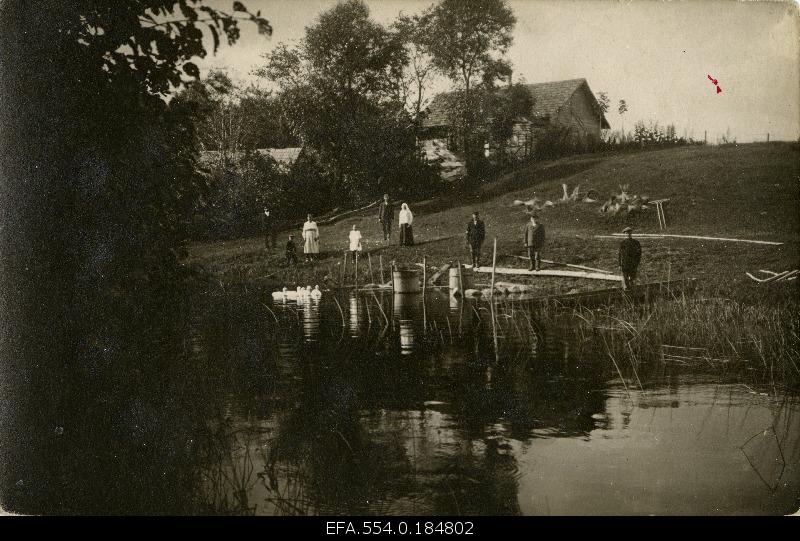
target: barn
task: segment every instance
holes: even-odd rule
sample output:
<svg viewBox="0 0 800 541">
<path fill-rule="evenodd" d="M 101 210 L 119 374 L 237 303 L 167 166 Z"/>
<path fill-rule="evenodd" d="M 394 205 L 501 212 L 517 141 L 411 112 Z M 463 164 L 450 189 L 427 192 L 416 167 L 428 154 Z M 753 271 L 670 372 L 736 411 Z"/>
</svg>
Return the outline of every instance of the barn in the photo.
<svg viewBox="0 0 800 541">
<path fill-rule="evenodd" d="M 515 118 L 512 138 L 504 144 L 506 151 L 512 155 L 521 158 L 535 154 L 536 142 L 546 136 L 549 130 L 554 127 L 561 128 L 566 135 L 575 142 L 582 141 L 600 140 L 602 130 L 611 128 L 585 78 L 524 85 L 534 101 L 529 116 Z M 454 146 L 454 134 L 447 107 L 449 94 L 440 94 L 435 97 L 424 113 L 420 132 L 421 145 L 426 151 L 428 158 L 436 159 L 437 155 L 427 149 L 440 149 L 438 153 L 443 154 L 443 149 Z M 488 140 L 486 144 L 486 155 L 491 157 L 497 145 Z M 446 162 L 454 169 L 457 162 L 451 152 L 446 158 Z"/>
<path fill-rule="evenodd" d="M 534 100 L 532 115 L 534 138 L 548 127 L 553 126 L 561 127 L 569 130 L 572 137 L 585 140 L 600 139 L 602 129 L 611 129 L 609 124 L 601 110 L 598 102 L 584 78 L 525 85 Z"/>
</svg>

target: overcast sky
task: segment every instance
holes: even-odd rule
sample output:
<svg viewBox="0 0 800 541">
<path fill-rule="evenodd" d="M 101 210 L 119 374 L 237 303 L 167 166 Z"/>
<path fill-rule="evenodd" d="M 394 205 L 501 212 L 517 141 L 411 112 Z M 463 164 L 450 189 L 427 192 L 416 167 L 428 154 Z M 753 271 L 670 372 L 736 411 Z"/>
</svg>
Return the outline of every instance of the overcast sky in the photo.
<svg viewBox="0 0 800 541">
<path fill-rule="evenodd" d="M 517 18 L 513 45 L 508 55 L 515 69 L 514 79 L 524 78 L 528 83 L 585 77 L 595 94 L 605 90 L 613 103 L 608 117 L 613 129 L 618 129 L 622 120 L 627 131 L 639 119 L 675 124 L 679 133 L 702 139 L 705 129 L 711 142 L 728 131 L 740 141 L 763 140 L 769 131 L 771 140 L 800 138 L 800 19 L 797 4 L 789 2 L 737 2 L 732 0 L 676 2 L 589 0 L 508 0 Z M 225 68 L 234 78 L 250 82 L 260 82 L 249 72 L 264 61 L 259 57 L 277 44 L 303 38 L 305 26 L 313 25 L 319 14 L 337 3 L 333 0 L 243 0 L 251 11 L 260 10 L 275 28 L 271 39 L 259 36 L 252 25 L 242 24 L 242 39 L 232 47 L 223 46 L 217 54 L 200 62 L 202 68 Z M 400 12 L 415 13 L 434 3 L 430 0 L 367 0 L 374 20 L 388 25 Z M 618 99 L 626 99 L 629 110 L 623 119 L 615 112 Z M 231 1 L 211 1 L 207 3 L 229 9 Z M 717 79 L 723 91 L 719 95 L 707 75 Z"/>
</svg>

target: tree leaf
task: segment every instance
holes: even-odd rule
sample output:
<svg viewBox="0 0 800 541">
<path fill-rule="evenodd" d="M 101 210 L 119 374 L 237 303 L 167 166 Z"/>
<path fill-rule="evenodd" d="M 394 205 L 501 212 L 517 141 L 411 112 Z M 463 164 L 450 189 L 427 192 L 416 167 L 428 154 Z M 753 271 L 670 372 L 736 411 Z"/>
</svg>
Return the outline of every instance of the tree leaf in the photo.
<svg viewBox="0 0 800 541">
<path fill-rule="evenodd" d="M 241 3 L 243 2 L 235 1 L 233 3 L 233 11 L 243 12 L 247 12 L 247 11 L 246 7 Z"/>
<path fill-rule="evenodd" d="M 189 62 L 182 65 L 183 71 L 192 77 L 199 78 L 199 69 L 195 63 Z"/>
</svg>

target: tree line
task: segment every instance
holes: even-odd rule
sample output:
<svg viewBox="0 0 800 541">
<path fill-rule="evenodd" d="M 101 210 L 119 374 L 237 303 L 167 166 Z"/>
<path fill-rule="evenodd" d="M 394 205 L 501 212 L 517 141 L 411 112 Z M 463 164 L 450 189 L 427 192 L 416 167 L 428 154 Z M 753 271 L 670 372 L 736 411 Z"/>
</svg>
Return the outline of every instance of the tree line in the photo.
<svg viewBox="0 0 800 541">
<path fill-rule="evenodd" d="M 209 173 L 215 196 L 202 212 L 197 230 L 236 234 L 238 229 L 253 229 L 260 205 L 268 207 L 287 220 L 337 207 L 366 203 L 387 192 L 398 198 L 420 197 L 441 189 L 437 167 L 425 160 L 419 143 L 423 117 L 435 78 L 449 78 L 452 88 L 445 106 L 454 128 L 454 143 L 465 159 L 469 179 L 483 173 L 483 144 L 487 137 L 503 142 L 509 137 L 514 118 L 531 110 L 530 97 L 521 84 L 499 93 L 496 84 L 511 77 L 511 67 L 503 57 L 511 43 L 515 17 L 503 0 L 443 0 L 415 15 L 401 15 L 386 27 L 372 19 L 367 5 L 361 0 L 346 0 L 323 12 L 296 44 L 277 44 L 254 73 L 276 90 L 271 93 L 254 87 L 238 87 L 222 73 L 214 72 L 188 86 L 177 97 L 174 103 L 193 112 L 199 147 L 219 152 L 222 158 Z M 262 155 L 252 153 L 256 148 L 303 146 L 302 174 L 287 172 Z"/>
</svg>

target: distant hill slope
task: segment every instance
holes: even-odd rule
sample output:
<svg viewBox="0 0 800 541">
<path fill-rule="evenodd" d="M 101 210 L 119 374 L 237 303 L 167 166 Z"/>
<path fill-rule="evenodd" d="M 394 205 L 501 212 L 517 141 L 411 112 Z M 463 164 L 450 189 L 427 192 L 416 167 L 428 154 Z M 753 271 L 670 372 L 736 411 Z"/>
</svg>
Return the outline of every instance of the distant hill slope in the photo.
<svg viewBox="0 0 800 541">
<path fill-rule="evenodd" d="M 301 267 L 301 279 L 320 284 L 332 276 L 346 246 L 347 232 L 357 222 L 365 238 L 364 248 L 375 257 L 411 264 L 426 256 L 431 264 L 468 258 L 462 237 L 473 208 L 480 211 L 488 229 L 483 261 L 490 264 L 493 237 L 498 239 L 499 264 L 520 267 L 526 263 L 512 256 L 523 254 L 522 233 L 528 216 L 512 202 L 536 197 L 557 201 L 562 195 L 561 183 L 567 183 L 570 191 L 577 185 L 601 193 L 601 199 L 619 191 L 619 186 L 627 184 L 631 193 L 648 195 L 653 199 L 670 198 L 665 207 L 669 233 L 745 238 L 786 242 L 785 246 L 773 247 L 706 241 L 643 241 L 642 280 L 654 280 L 668 277 L 696 277 L 715 287 L 728 292 L 740 286 L 753 284 L 743 273 L 760 269 L 782 270 L 799 266 L 798 237 L 800 230 L 800 146 L 795 143 L 767 143 L 717 147 L 681 147 L 652 151 L 583 155 L 535 164 L 484 186 L 473 197 L 445 197 L 430 201 L 412 202 L 416 247 L 403 249 L 381 242 L 380 227 L 373 215 L 355 216 L 321 228 L 321 249 L 331 254 L 312 267 Z M 635 217 L 609 216 L 599 213 L 600 203 L 558 204 L 539 213 L 548 234 L 544 258 L 616 270 L 616 241 L 595 239 L 593 235 L 619 232 L 625 224 L 634 226 L 640 232 L 659 232 L 655 211 L 645 211 Z M 248 280 L 276 272 L 281 254 L 264 255 L 260 239 L 242 239 L 234 241 L 193 246 L 191 259 L 234 280 Z M 564 291 L 575 287 L 592 288 L 594 284 L 567 280 L 546 283 L 552 292 Z"/>
</svg>

